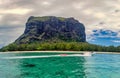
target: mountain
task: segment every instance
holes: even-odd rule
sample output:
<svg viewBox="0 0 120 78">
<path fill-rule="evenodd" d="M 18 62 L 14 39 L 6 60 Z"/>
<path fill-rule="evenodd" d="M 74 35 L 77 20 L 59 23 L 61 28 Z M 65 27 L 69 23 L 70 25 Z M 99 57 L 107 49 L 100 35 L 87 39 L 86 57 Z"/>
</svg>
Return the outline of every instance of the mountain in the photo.
<svg viewBox="0 0 120 78">
<path fill-rule="evenodd" d="M 46 51 L 44 50 L 51 51 L 53 50 L 58 51 L 56 50 L 61 51 L 92 51 L 115 52 L 120 52 L 120 46 L 116 47 L 112 46 L 102 46 L 88 43 L 87 41 L 86 43 L 86 38 L 85 29 L 84 25 L 75 19 L 73 18 L 67 18 L 51 16 L 37 17 L 35 17 L 31 16 L 27 21 L 25 30 L 23 34 L 16 40 L 15 41 L 15 42 L 1 48 L 0 51 L 0 52 L 17 51 Z"/>
<path fill-rule="evenodd" d="M 16 40 L 15 41 L 16 44 L 23 44 L 37 42 L 43 42 L 48 41 L 52 42 L 50 41 L 55 42 L 62 41 L 69 42 L 73 41 L 78 42 L 86 42 L 86 38 L 85 29 L 84 25 L 77 20 L 73 18 L 65 18 L 61 17 L 49 16 L 37 17 L 31 16 L 27 21 L 25 30 L 23 34 Z"/>
</svg>

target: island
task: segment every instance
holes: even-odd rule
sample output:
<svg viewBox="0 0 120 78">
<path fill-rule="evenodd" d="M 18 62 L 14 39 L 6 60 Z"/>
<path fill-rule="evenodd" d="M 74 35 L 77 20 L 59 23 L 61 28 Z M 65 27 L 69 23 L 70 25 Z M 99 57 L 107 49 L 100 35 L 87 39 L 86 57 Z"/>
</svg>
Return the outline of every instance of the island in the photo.
<svg viewBox="0 0 120 78">
<path fill-rule="evenodd" d="M 114 47 L 116 46 L 102 46 L 88 43 L 86 40 L 85 28 L 84 24 L 83 24 L 77 20 L 72 17 L 68 18 L 52 16 L 46 16 L 38 17 L 30 16 L 27 21 L 25 30 L 23 34 L 17 39 L 12 43 L 8 45 L 1 48 L 0 50 L 1 52 L 14 51 L 96 51 L 113 52 L 120 52 L 120 46 Z"/>
</svg>

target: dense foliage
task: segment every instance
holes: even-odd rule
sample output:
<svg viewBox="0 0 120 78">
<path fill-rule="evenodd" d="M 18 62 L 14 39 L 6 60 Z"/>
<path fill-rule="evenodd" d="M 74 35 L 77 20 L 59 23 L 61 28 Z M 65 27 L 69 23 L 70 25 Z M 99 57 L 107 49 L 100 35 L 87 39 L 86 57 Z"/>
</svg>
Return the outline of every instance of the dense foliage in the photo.
<svg viewBox="0 0 120 78">
<path fill-rule="evenodd" d="M 57 50 L 64 51 L 62 50 L 67 51 L 97 51 L 112 52 L 120 52 L 120 46 L 116 47 L 112 46 L 105 47 L 107 46 L 101 46 L 92 44 L 79 42 L 80 43 L 76 42 L 56 42 L 58 43 L 52 42 L 46 42 L 42 43 L 37 43 L 23 44 L 19 44 L 19 45 L 14 43 L 10 44 L 9 45 L 4 47 L 1 49 L 0 50 L 1 51 L 39 51 L 43 50 L 41 51 L 46 50 Z"/>
</svg>

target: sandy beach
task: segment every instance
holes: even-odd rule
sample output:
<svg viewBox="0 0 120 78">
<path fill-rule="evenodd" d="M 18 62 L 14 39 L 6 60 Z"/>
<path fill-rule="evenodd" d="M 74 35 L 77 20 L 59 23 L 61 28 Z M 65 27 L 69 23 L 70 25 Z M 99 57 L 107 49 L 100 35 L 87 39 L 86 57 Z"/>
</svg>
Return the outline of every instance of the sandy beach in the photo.
<svg viewBox="0 0 120 78">
<path fill-rule="evenodd" d="M 43 52 L 50 53 L 78 53 L 89 52 L 87 51 L 11 51 L 7 52 L 0 52 L 1 53 L 29 53 L 27 52 L 31 53 L 35 52 L 40 53 L 45 53 Z"/>
<path fill-rule="evenodd" d="M 90 52 L 94 52 L 98 54 L 120 54 L 120 52 L 102 52 L 90 51 L 11 51 L 7 52 L 0 52 L 1 53 L 34 53 L 32 52 L 42 53 L 46 52 L 47 53 L 79 53 Z"/>
</svg>

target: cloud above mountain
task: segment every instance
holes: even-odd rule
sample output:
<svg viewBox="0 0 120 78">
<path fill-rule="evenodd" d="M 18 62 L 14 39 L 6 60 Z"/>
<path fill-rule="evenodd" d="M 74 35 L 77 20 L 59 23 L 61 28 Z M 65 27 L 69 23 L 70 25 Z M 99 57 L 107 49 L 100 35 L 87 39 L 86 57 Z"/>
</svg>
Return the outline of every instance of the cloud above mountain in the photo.
<svg viewBox="0 0 120 78">
<path fill-rule="evenodd" d="M 0 37 L 1 35 L 0 41 L 0 45 L 5 45 L 11 42 L 12 42 L 19 36 L 23 33 L 25 26 L 26 20 L 27 20 L 29 16 L 52 16 L 69 17 L 73 17 L 85 24 L 86 28 L 87 40 L 90 41 L 96 37 L 92 34 L 96 33 L 92 30 L 110 30 L 117 33 L 116 37 L 118 38 L 118 37 L 120 38 L 120 18 L 120 0 L 0 0 Z M 104 36 L 106 35 L 101 35 Z M 8 39 L 9 37 L 9 41 Z"/>
</svg>

